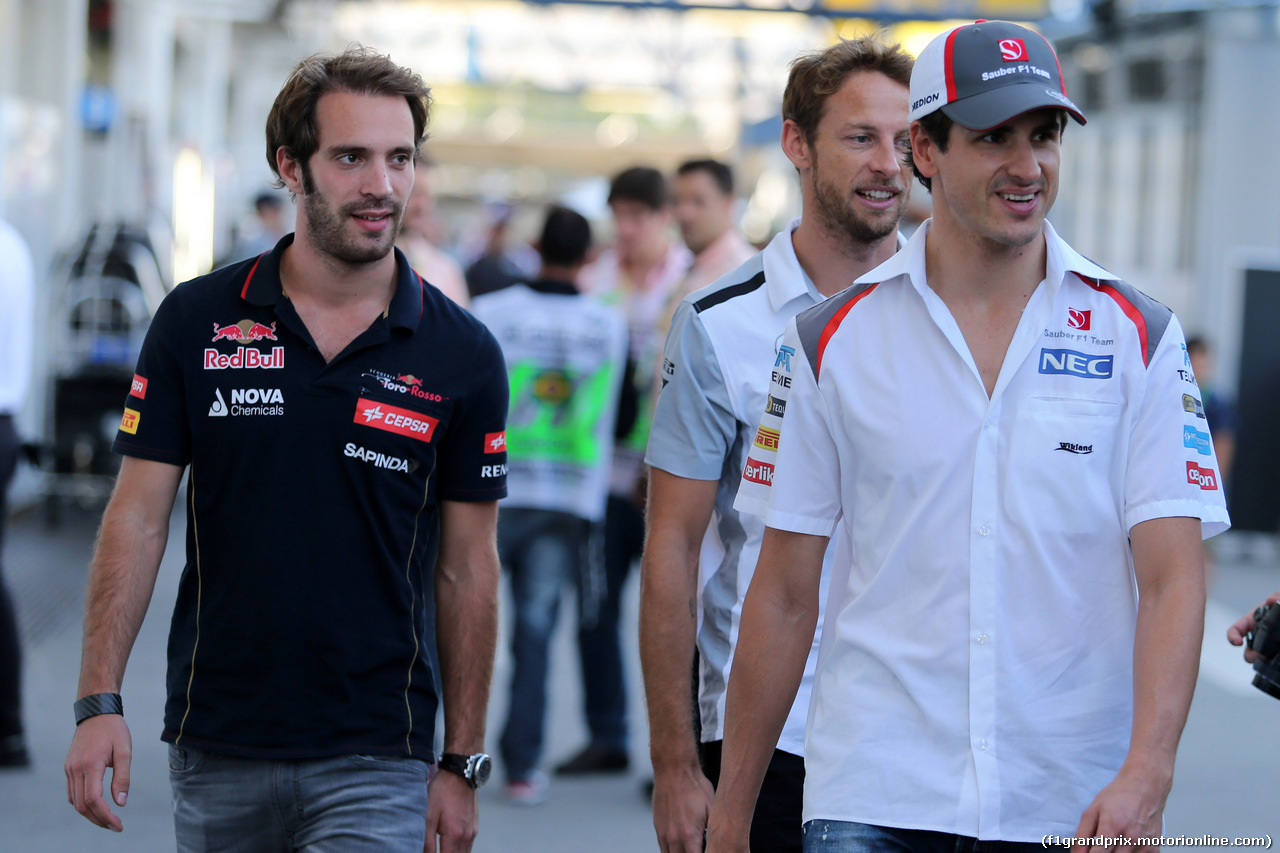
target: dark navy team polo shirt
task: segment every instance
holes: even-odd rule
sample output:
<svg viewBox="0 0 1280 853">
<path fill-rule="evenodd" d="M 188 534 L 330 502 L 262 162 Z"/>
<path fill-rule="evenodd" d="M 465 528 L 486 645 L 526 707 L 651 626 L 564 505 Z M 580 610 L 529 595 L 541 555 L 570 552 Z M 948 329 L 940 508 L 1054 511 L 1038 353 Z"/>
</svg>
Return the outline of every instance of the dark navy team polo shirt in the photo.
<svg viewBox="0 0 1280 853">
<path fill-rule="evenodd" d="M 290 235 L 274 251 L 180 285 L 164 300 L 149 329 L 114 449 L 126 455 L 189 467 L 186 561 L 170 630 L 164 740 L 209 751 L 264 758 L 364 754 L 431 756 L 437 703 L 431 667 L 434 619 L 427 611 L 439 536 L 438 501 L 490 501 L 505 497 L 507 381 L 501 348 L 483 325 L 419 277 L 396 250 L 398 279 L 389 309 L 330 363 L 325 362 L 282 288 L 278 266 Z"/>
</svg>

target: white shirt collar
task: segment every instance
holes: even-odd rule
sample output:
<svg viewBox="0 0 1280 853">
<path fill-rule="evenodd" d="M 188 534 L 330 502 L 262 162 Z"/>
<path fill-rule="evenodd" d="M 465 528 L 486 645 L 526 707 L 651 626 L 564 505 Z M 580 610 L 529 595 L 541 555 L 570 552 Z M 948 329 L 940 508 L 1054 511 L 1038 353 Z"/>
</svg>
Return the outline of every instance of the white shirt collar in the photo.
<svg viewBox="0 0 1280 853">
<path fill-rule="evenodd" d="M 908 276 L 917 289 L 927 287 L 925 255 L 925 243 L 932 219 L 923 222 L 903 248 L 888 260 L 858 279 L 856 283 L 879 283 L 904 274 Z M 1067 273 L 1076 272 L 1088 278 L 1119 280 L 1115 275 L 1081 255 L 1063 240 L 1047 220 L 1043 223 L 1047 247 L 1046 281 L 1055 291 Z"/>
</svg>

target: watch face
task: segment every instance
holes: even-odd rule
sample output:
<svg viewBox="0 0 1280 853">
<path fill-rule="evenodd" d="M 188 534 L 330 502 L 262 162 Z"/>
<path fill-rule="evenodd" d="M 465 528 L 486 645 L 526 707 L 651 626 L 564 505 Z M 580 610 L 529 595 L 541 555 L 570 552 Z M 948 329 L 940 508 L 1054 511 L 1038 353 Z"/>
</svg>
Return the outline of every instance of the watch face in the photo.
<svg viewBox="0 0 1280 853">
<path fill-rule="evenodd" d="M 489 779 L 492 768 L 492 762 L 489 755 L 481 753 L 471 757 L 471 770 L 470 775 L 473 785 L 477 788 L 483 786 Z"/>
</svg>

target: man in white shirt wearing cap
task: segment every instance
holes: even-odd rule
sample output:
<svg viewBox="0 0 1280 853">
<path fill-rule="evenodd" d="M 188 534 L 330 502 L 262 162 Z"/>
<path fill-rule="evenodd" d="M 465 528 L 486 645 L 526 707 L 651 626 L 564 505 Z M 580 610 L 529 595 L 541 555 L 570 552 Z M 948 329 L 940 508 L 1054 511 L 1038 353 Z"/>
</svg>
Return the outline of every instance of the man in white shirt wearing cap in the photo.
<svg viewBox="0 0 1280 853">
<path fill-rule="evenodd" d="M 1201 540 L 1229 526 L 1211 441 L 1184 400 L 1199 397 L 1179 323 L 1169 310 L 1071 249 L 1044 219 L 1056 197 L 1061 143 L 1067 117 L 1085 120 L 1064 89 L 1055 53 L 1042 36 L 1011 23 L 981 22 L 944 32 L 919 55 L 911 78 L 911 134 L 915 172 L 932 194 L 934 214 L 898 254 L 839 295 L 796 316 L 784 336 L 793 370 L 775 372 L 771 394 L 786 401 L 785 417 L 766 410 L 761 427 L 780 431 L 777 450 L 752 447 L 736 507 L 766 516 L 761 556 L 745 603 L 729 690 L 722 778 L 708 826 L 708 851 L 746 851 L 744 827 L 769 753 L 760 746 L 780 729 L 803 668 L 816 615 L 822 554 L 841 520 L 806 737 L 805 851 L 1027 851 L 1079 839 L 1156 838 L 1197 673 L 1205 594 Z"/>
</svg>

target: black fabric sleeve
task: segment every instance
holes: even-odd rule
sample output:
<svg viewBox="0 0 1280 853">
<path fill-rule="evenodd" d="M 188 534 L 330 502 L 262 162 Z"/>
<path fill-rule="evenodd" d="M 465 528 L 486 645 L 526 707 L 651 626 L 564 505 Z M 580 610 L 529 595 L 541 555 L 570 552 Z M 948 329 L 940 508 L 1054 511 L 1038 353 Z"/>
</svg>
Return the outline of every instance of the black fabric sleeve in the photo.
<svg viewBox="0 0 1280 853">
<path fill-rule="evenodd" d="M 182 466 L 188 464 L 191 458 L 190 431 L 186 401 L 186 385 L 181 364 L 179 343 L 183 334 L 182 287 L 166 295 L 152 320 L 143 343 L 131 389 L 124 405 L 125 409 L 113 446 L 115 453 Z"/>
<path fill-rule="evenodd" d="M 502 351 L 491 333 L 479 325 L 482 336 L 474 361 L 473 374 L 476 379 L 466 400 L 460 401 L 437 454 L 437 496 L 444 500 L 481 502 L 500 499 L 506 496 L 507 457 L 505 439 L 505 427 L 509 401 L 508 379 Z"/>
</svg>

